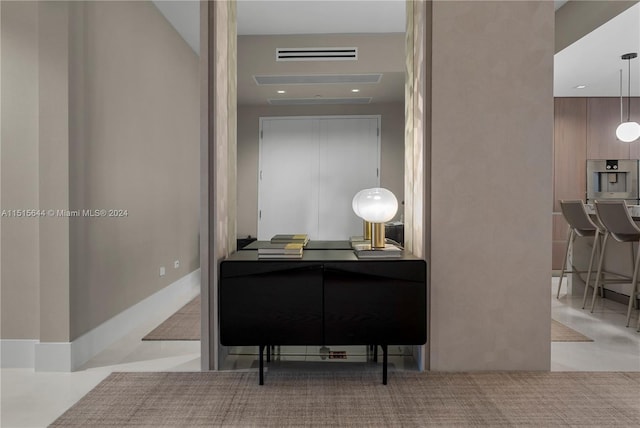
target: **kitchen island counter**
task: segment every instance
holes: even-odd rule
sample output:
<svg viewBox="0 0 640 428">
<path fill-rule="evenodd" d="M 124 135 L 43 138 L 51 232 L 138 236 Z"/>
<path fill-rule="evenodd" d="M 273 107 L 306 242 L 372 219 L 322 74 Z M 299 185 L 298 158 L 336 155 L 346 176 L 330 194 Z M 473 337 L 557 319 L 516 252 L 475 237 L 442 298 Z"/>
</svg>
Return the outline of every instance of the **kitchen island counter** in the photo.
<svg viewBox="0 0 640 428">
<path fill-rule="evenodd" d="M 606 252 L 603 266 L 603 270 L 614 273 L 631 277 L 633 273 L 633 256 L 631 246 L 636 250 L 637 243 L 621 243 L 611 238 L 607 242 Z M 573 250 L 569 259 L 573 270 L 587 271 L 592 248 L 592 238 L 577 238 L 574 243 Z M 622 303 L 627 304 L 629 296 L 631 292 L 631 281 L 627 284 L 605 284 L 605 297 L 614 299 Z M 586 273 L 580 275 L 582 279 L 575 273 L 570 276 L 569 286 L 570 294 L 582 296 L 584 292 L 584 279 L 586 279 Z M 640 205 L 629 205 L 630 214 L 635 221 L 640 225 Z M 595 210 L 593 204 L 586 204 L 587 211 L 595 222 Z M 597 270 L 597 260 L 594 262 L 593 275 L 595 275 Z M 589 294 L 589 300 L 592 294 Z M 590 300 L 586 302 L 589 304 Z"/>
</svg>

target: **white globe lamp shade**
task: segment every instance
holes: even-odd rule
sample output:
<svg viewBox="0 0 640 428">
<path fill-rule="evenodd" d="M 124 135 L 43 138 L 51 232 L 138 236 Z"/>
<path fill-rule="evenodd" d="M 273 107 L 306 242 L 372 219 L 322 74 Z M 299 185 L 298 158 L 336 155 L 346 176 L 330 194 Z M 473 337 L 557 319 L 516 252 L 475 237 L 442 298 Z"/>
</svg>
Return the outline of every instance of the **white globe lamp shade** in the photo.
<svg viewBox="0 0 640 428">
<path fill-rule="evenodd" d="M 361 217 L 359 213 L 358 208 L 357 202 L 359 197 L 363 192 L 367 190 L 367 188 L 356 193 L 352 200 L 352 208 L 357 217 Z"/>
<path fill-rule="evenodd" d="M 396 214 L 398 207 L 398 201 L 390 190 L 383 188 L 372 188 L 363 190 L 356 195 L 354 209 L 357 215 L 367 221 L 373 223 L 384 223 L 390 221 Z"/>
<path fill-rule="evenodd" d="M 640 125 L 636 122 L 623 122 L 617 127 L 616 131 L 616 135 L 619 140 L 623 142 L 632 142 L 640 138 Z"/>
</svg>

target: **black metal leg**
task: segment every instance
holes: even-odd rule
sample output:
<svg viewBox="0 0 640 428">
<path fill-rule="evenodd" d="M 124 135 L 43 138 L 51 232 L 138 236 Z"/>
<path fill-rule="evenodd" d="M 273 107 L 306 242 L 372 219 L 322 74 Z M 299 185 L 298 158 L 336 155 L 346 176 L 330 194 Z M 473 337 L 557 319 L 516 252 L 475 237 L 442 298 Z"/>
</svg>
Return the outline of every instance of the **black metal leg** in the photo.
<svg viewBox="0 0 640 428">
<path fill-rule="evenodd" d="M 269 362 L 270 362 L 271 356 L 271 345 L 266 345 L 266 361 Z"/>
<path fill-rule="evenodd" d="M 264 375 L 263 371 L 264 367 L 263 358 L 264 345 L 259 345 L 259 385 L 264 385 Z"/>
<path fill-rule="evenodd" d="M 388 351 L 387 345 L 381 345 L 383 350 L 383 385 L 387 385 L 387 370 L 388 354 L 387 349 Z"/>
<path fill-rule="evenodd" d="M 378 357 L 377 353 L 378 349 L 378 345 L 373 345 L 373 361 L 377 363 L 378 361 Z"/>
</svg>

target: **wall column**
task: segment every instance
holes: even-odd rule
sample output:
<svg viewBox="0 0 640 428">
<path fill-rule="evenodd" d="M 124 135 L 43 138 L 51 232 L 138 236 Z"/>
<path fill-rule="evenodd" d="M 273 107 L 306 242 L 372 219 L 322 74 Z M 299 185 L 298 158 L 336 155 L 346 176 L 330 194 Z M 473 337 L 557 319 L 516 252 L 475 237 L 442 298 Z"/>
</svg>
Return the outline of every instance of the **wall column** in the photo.
<svg viewBox="0 0 640 428">
<path fill-rule="evenodd" d="M 407 10 L 405 101 L 405 162 L 404 175 L 405 187 L 404 191 L 405 197 L 404 215 L 405 219 L 405 248 L 417 256 L 430 262 L 430 192 L 431 110 L 431 24 L 432 2 L 421 0 L 408 0 L 406 4 Z M 426 346 L 415 348 L 414 355 L 421 369 L 429 369 L 428 352 L 430 334 L 428 334 Z M 429 308 L 430 296 L 428 284 L 427 293 L 427 308 Z M 427 279 L 429 285 L 430 267 L 428 266 Z M 428 310 L 427 318 L 431 317 Z"/>
<path fill-rule="evenodd" d="M 69 75 L 68 71 L 69 57 L 69 6 L 67 2 L 39 2 L 39 20 L 39 157 L 39 203 L 42 210 L 69 210 Z M 69 220 L 67 216 L 49 215 L 40 219 L 40 342 L 36 347 L 36 370 L 71 370 L 71 347 L 51 345 L 47 343 L 70 342 L 70 301 Z"/>
<path fill-rule="evenodd" d="M 3 368 L 11 358 L 8 349 L 12 346 L 5 340 L 26 341 L 36 341 L 39 337 L 40 322 L 39 317 L 39 217 L 16 217 L 11 214 L 11 210 L 39 209 L 38 187 L 38 2 L 1 2 L 0 9 L 2 13 L 0 27 L 1 56 L 3 60 L 1 70 L 1 151 L 0 162 L 1 180 L 0 203 L 2 210 L 9 210 L 1 219 L 0 248 L 1 328 Z M 19 366 L 33 364 L 33 345 L 19 342 L 15 344 L 28 352 L 16 352 L 12 362 Z"/>
<path fill-rule="evenodd" d="M 226 1 L 201 2 L 201 80 L 202 90 L 201 179 L 201 215 L 202 323 L 202 370 L 218 370 L 225 355 L 225 348 L 220 346 L 218 332 L 218 267 L 221 260 L 236 249 L 236 155 L 237 151 L 236 136 L 237 97 L 236 90 L 236 39 L 236 3 Z"/>
<path fill-rule="evenodd" d="M 527 1 L 517 2 L 460 1 L 455 2 L 433 1 L 432 38 L 431 225 L 430 290 L 431 294 L 430 369 L 440 371 L 492 370 L 550 370 L 550 345 L 551 223 L 552 179 L 554 8 L 552 2 Z"/>
<path fill-rule="evenodd" d="M 68 59 L 68 4 L 64 2 L 39 2 L 39 118 L 39 139 L 40 143 L 39 164 L 39 199 L 41 209 L 69 210 L 69 172 Z M 40 220 L 40 242 L 41 314 L 40 339 L 44 342 L 66 342 L 70 341 L 69 330 L 69 221 L 67 216 L 46 216 Z"/>
</svg>

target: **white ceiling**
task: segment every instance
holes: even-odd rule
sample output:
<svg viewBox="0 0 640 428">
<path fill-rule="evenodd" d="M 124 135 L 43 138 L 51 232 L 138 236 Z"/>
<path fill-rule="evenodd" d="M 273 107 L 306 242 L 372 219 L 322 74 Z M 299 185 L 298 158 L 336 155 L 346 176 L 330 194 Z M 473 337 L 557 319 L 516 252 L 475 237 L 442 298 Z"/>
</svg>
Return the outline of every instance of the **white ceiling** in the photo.
<svg viewBox="0 0 640 428">
<path fill-rule="evenodd" d="M 371 33 L 403 32 L 405 24 L 405 0 L 370 1 L 366 0 L 351 1 L 305 0 L 274 1 L 269 0 L 238 0 L 238 35 L 273 34 Z M 619 68 L 624 70 L 623 78 L 625 89 L 627 81 L 627 62 L 620 59 L 621 55 L 630 52 L 640 52 L 640 2 L 576 42 L 556 54 L 554 64 L 554 96 L 619 96 Z M 155 0 L 155 4 L 195 51 L 199 53 L 199 3 L 195 1 L 173 1 Z M 640 97 L 640 59 L 631 60 L 632 95 Z M 567 1 L 560 0 L 555 2 L 556 10 Z M 588 85 L 583 89 L 574 89 L 579 85 Z"/>
<path fill-rule="evenodd" d="M 199 55 L 200 19 L 200 5 L 198 1 L 162 0 L 151 0 L 165 17 L 173 26 L 194 51 Z"/>
<path fill-rule="evenodd" d="M 554 58 L 554 95 L 560 97 L 605 96 L 620 96 L 620 81 L 619 70 L 623 68 L 623 86 L 625 96 L 627 92 L 628 70 L 629 62 L 621 59 L 621 55 L 632 52 L 640 52 L 640 2 L 612 19 L 556 54 Z M 640 96 L 640 59 L 630 60 L 631 70 L 631 96 Z M 576 89 L 577 85 L 586 85 L 585 89 Z"/>
<path fill-rule="evenodd" d="M 271 1 L 240 0 L 237 5 L 238 35 L 283 34 L 333 34 L 356 33 L 395 33 L 404 32 L 406 23 L 405 0 L 365 0 L 351 1 L 315 0 Z"/>
<path fill-rule="evenodd" d="M 314 34 L 382 33 L 397 33 L 405 31 L 405 0 L 357 0 L 353 1 L 315 0 L 238 0 L 237 7 L 238 35 Z M 153 0 L 154 4 L 182 36 L 195 52 L 199 53 L 199 2 L 187 0 Z"/>
</svg>

